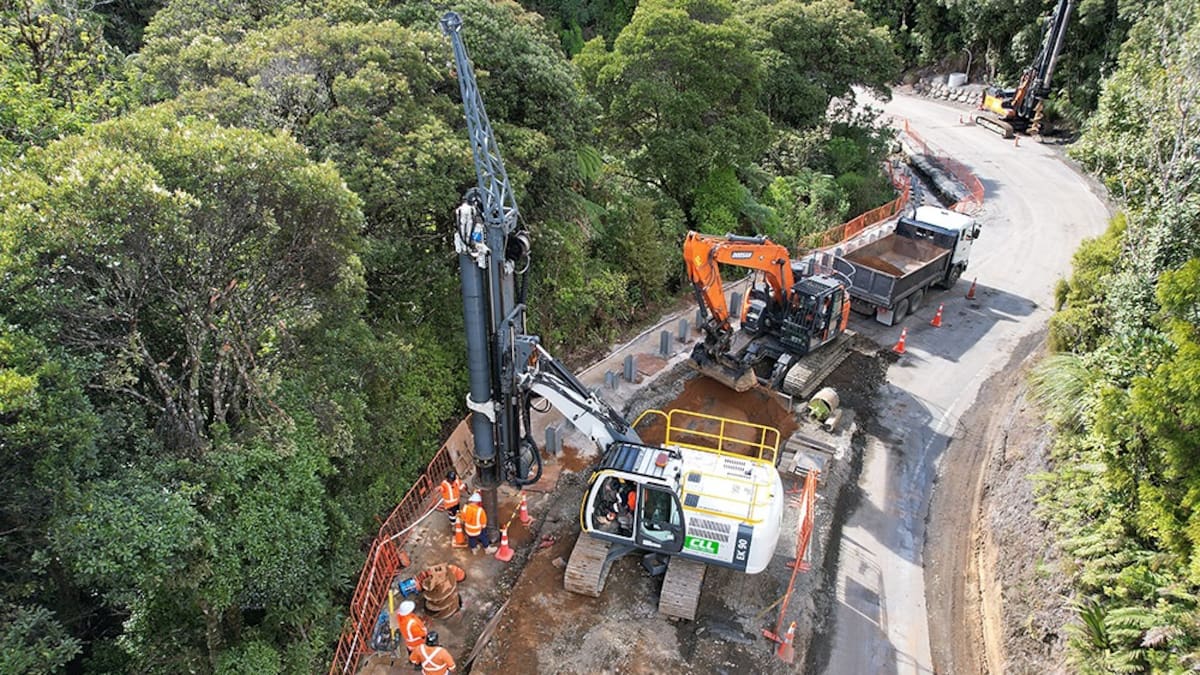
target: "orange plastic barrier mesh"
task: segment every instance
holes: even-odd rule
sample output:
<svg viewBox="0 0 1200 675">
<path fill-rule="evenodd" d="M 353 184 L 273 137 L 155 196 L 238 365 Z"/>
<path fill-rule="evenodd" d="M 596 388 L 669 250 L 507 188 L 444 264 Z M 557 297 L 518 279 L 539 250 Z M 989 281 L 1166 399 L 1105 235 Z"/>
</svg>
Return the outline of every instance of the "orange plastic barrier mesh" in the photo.
<svg viewBox="0 0 1200 675">
<path fill-rule="evenodd" d="M 889 175 L 900 196 L 886 204 L 863 213 L 844 223 L 803 238 L 799 245 L 799 250 L 810 250 L 830 247 L 854 237 L 868 227 L 893 217 L 902 211 L 907 205 L 909 197 L 909 179 L 908 174 L 893 172 L 889 165 Z M 908 119 L 903 119 L 903 129 L 911 144 L 922 154 L 929 156 L 953 175 L 968 191 L 968 196 L 948 208 L 966 214 L 975 214 L 983 203 L 984 191 L 982 184 L 969 168 L 929 144 L 912 129 Z"/>
<path fill-rule="evenodd" d="M 943 151 L 925 141 L 918 133 L 913 130 L 908 120 L 904 118 L 903 125 L 904 132 L 911 144 L 951 173 L 957 181 L 967 189 L 969 195 L 948 208 L 961 213 L 970 214 L 976 213 L 983 203 L 984 189 L 981 182 L 973 172 L 959 161 L 952 158 Z"/>
<path fill-rule="evenodd" d="M 387 600 L 388 590 L 401 565 L 400 551 L 410 533 L 406 530 L 428 511 L 436 497 L 436 488 L 449 469 L 456 468 L 455 455 L 451 452 L 450 442 L 442 446 L 400 502 L 383 523 L 371 545 L 351 602 L 350 611 L 338 643 L 330 669 L 330 675 L 349 675 L 355 672 L 362 656 L 370 650 L 370 639 L 378 617 Z M 459 473 L 466 475 L 466 467 L 458 467 Z M 469 463 L 468 455 L 461 463 Z"/>
</svg>

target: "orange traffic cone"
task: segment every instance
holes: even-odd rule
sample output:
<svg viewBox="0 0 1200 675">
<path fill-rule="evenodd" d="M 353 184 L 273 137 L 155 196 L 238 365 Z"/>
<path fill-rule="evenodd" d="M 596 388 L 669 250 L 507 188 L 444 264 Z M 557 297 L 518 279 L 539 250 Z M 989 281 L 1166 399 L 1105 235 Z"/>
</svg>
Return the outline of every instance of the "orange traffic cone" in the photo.
<svg viewBox="0 0 1200 675">
<path fill-rule="evenodd" d="M 977 282 L 977 278 L 973 280 L 971 285 L 966 296 L 967 299 L 975 299 L 976 287 Z"/>
<path fill-rule="evenodd" d="M 776 654 L 779 659 L 789 664 L 793 663 L 795 656 L 793 642 L 796 625 L 796 621 L 792 621 L 784 637 L 777 650 Z"/>
<path fill-rule="evenodd" d="M 522 524 L 527 526 L 534 520 L 528 513 L 526 496 L 522 492 L 519 508 L 519 519 Z"/>
<path fill-rule="evenodd" d="M 942 327 L 942 318 L 943 314 L 944 304 L 939 304 L 937 311 L 931 322 L 931 326 L 936 327 Z"/>
<path fill-rule="evenodd" d="M 514 554 L 514 550 L 510 547 L 507 532 L 507 528 L 501 528 L 501 540 L 499 548 L 494 557 L 499 560 L 506 562 L 510 561 Z"/>
<path fill-rule="evenodd" d="M 907 329 L 906 327 L 902 329 L 902 332 L 897 343 L 893 348 L 893 351 L 898 354 L 905 354 L 906 342 Z"/>
<path fill-rule="evenodd" d="M 456 520 L 454 524 L 454 535 L 452 545 L 453 548 L 463 548 L 467 547 L 467 542 L 461 521 Z"/>
</svg>

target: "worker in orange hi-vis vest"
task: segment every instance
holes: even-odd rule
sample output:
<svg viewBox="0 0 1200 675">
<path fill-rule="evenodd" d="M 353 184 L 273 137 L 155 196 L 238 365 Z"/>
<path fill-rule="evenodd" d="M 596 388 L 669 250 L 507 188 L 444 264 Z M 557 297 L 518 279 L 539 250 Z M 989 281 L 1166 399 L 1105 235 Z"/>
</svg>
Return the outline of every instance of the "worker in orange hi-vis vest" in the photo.
<svg viewBox="0 0 1200 675">
<path fill-rule="evenodd" d="M 448 675 L 454 672 L 456 665 L 454 660 L 446 649 L 438 645 L 438 633 L 430 632 L 426 638 L 424 643 L 410 653 L 410 661 L 418 665 L 425 675 Z"/>
<path fill-rule="evenodd" d="M 471 495 L 466 506 L 462 511 L 463 526 L 468 539 L 468 544 L 473 554 L 478 554 L 477 544 L 490 553 L 495 551 L 491 548 L 490 537 L 487 530 L 487 516 L 481 505 L 481 495 L 477 492 Z"/>
<path fill-rule="evenodd" d="M 456 522 L 460 504 L 460 496 L 465 487 L 464 483 L 459 479 L 456 471 L 452 470 L 447 473 L 445 480 L 440 485 L 440 489 L 443 507 L 449 515 L 452 526 Z"/>
<path fill-rule="evenodd" d="M 427 629 L 421 618 L 414 614 L 415 604 L 411 601 L 403 601 L 400 606 L 397 618 L 397 626 L 408 651 L 411 655 L 413 651 L 424 644 L 427 636 Z"/>
</svg>

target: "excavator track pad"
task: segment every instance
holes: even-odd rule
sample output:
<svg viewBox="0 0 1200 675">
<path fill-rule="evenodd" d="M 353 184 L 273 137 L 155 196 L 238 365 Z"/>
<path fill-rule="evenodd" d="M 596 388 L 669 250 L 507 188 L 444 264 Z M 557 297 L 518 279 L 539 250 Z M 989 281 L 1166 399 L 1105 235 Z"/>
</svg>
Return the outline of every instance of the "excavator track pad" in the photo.
<svg viewBox="0 0 1200 675">
<path fill-rule="evenodd" d="M 674 618 L 691 620 L 695 618 L 706 568 L 706 564 L 675 556 L 671 558 L 663 581 L 658 611 L 662 614 Z"/>
<path fill-rule="evenodd" d="M 586 532 L 581 532 L 572 551 L 564 573 L 564 587 L 571 592 L 598 598 L 604 587 L 608 570 L 611 565 L 608 555 L 611 545 L 610 543 L 588 535 Z"/>
<path fill-rule="evenodd" d="M 780 387 L 783 392 L 801 399 L 806 399 L 819 388 L 822 383 L 848 356 L 850 349 L 849 344 L 851 337 L 848 332 L 839 336 L 832 342 L 798 360 L 786 373 Z"/>
<path fill-rule="evenodd" d="M 985 113 L 978 113 L 974 118 L 976 125 L 987 129 L 995 133 L 1000 134 L 1004 139 L 1014 138 L 1014 130 L 1011 124 L 993 115 Z"/>
</svg>

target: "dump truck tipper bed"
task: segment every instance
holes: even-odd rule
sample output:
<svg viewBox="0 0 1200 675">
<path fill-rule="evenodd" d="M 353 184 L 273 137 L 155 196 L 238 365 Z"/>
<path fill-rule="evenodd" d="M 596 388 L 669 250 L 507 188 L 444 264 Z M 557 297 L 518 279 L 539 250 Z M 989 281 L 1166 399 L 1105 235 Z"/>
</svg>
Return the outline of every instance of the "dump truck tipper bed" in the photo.
<svg viewBox="0 0 1200 675">
<path fill-rule="evenodd" d="M 912 216 L 901 217 L 891 233 L 833 260 L 834 269 L 849 278 L 852 307 L 860 313 L 874 314 L 876 320 L 887 325 L 892 325 L 920 307 L 929 288 L 936 284 L 948 289 L 955 284 L 967 266 L 972 243 L 980 232 L 976 222 L 968 216 L 936 207 L 923 206 L 916 209 Z"/>
</svg>

